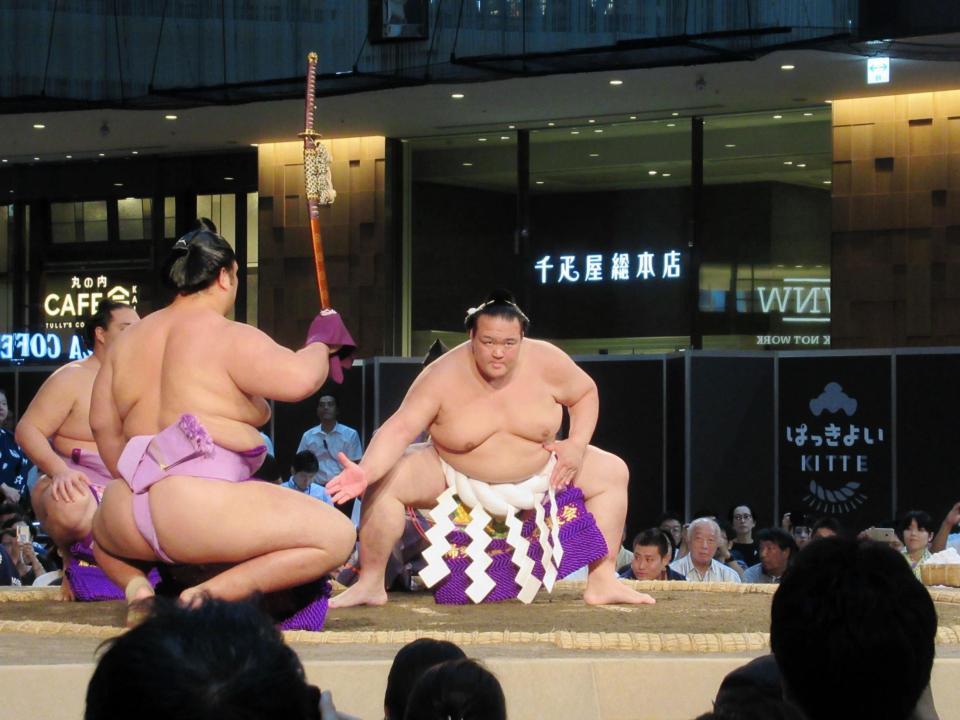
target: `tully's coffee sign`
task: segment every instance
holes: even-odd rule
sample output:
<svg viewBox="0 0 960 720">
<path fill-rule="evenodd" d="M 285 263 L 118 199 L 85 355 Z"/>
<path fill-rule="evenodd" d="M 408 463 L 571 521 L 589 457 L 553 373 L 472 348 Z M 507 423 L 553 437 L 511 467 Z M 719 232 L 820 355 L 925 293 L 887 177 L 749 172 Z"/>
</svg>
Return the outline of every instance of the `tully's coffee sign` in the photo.
<svg viewBox="0 0 960 720">
<path fill-rule="evenodd" d="M 890 358 L 863 357 L 781 358 L 779 375 L 780 417 L 780 487 L 781 511 L 797 510 L 814 515 L 834 515 L 852 518 L 860 514 L 873 520 L 890 514 L 891 473 L 891 445 Z"/>
<path fill-rule="evenodd" d="M 96 312 L 102 300 L 107 299 L 136 307 L 139 301 L 139 289 L 136 283 L 120 280 L 99 274 L 46 275 L 42 306 L 43 310 L 43 330 L 35 332 L 28 331 L 0 333 L 0 363 L 21 364 L 37 363 L 54 364 L 82 359 L 89 354 L 80 336 L 89 317 Z"/>
</svg>

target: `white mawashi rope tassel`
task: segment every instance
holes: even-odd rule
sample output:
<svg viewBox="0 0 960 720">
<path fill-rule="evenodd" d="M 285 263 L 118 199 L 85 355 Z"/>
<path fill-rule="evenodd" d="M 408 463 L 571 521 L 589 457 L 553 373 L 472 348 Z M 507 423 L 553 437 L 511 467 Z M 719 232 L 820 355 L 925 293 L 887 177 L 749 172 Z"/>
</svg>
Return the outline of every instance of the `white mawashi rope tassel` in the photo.
<svg viewBox="0 0 960 720">
<path fill-rule="evenodd" d="M 491 516 L 479 505 L 471 510 L 471 521 L 465 529 L 466 534 L 471 538 L 471 542 L 467 549 L 467 555 L 472 560 L 465 573 L 473 581 L 465 592 L 474 603 L 480 603 L 494 588 L 496 584 L 486 571 L 488 567 L 492 564 L 492 560 L 485 550 L 490 543 L 490 538 L 486 531 L 486 527 L 491 520 Z"/>
<path fill-rule="evenodd" d="M 543 552 L 542 561 L 544 571 L 543 586 L 551 593 L 557 577 L 557 573 L 552 561 L 552 551 L 548 537 L 549 532 L 544 521 L 545 515 L 542 503 L 538 503 L 535 508 L 535 522 L 539 535 L 539 542 Z"/>
<path fill-rule="evenodd" d="M 551 486 L 548 491 L 550 515 L 551 521 L 551 539 L 553 547 L 553 560 L 558 572 L 560 567 L 563 555 L 563 549 L 560 540 L 560 527 L 555 489 Z"/>
<path fill-rule="evenodd" d="M 516 510 L 509 506 L 505 521 L 508 531 L 506 541 L 514 549 L 511 559 L 518 569 L 515 581 L 521 589 L 517 597 L 525 604 L 532 602 L 541 586 L 541 581 L 532 573 L 536 563 L 529 557 L 529 543 L 522 535 L 523 523 L 516 517 Z"/>
<path fill-rule="evenodd" d="M 425 532 L 425 537 L 430 543 L 429 547 L 423 551 L 422 555 L 427 564 L 420 572 L 420 576 L 427 587 L 432 587 L 449 574 L 450 570 L 443 557 L 449 550 L 451 546 L 447 539 L 447 535 L 455 530 L 455 526 L 449 516 L 456 511 L 458 503 L 454 499 L 454 492 L 453 488 L 447 488 L 438 499 L 438 504 L 428 514 L 435 524 Z"/>
</svg>

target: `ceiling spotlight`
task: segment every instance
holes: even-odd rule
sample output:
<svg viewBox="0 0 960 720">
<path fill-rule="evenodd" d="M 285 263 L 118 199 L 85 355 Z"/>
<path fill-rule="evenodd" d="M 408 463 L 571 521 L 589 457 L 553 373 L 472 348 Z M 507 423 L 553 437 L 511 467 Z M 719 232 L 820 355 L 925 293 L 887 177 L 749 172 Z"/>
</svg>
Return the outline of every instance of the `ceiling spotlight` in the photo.
<svg viewBox="0 0 960 720">
<path fill-rule="evenodd" d="M 123 183 L 117 182 L 116 182 L 112 184 L 116 187 L 123 187 Z"/>
<path fill-rule="evenodd" d="M 538 180 L 534 182 L 536 183 L 534 184 L 541 185 L 545 184 L 545 181 L 542 180 Z"/>
<path fill-rule="evenodd" d="M 671 177 L 671 173 L 663 173 L 662 172 L 661 177 Z"/>
<path fill-rule="evenodd" d="M 805 117 L 809 117 L 813 115 L 813 113 L 811 112 L 804 112 L 803 115 Z"/>
<path fill-rule="evenodd" d="M 613 86 L 619 86 L 623 84 L 623 80 L 613 79 L 609 81 L 609 84 Z"/>
<path fill-rule="evenodd" d="M 599 129 L 599 128 L 594 130 L 595 133 L 603 133 L 604 131 L 603 129 Z"/>
<path fill-rule="evenodd" d="M 784 161 L 783 164 L 786 165 L 793 165 L 793 161 Z"/>
<path fill-rule="evenodd" d="M 178 116 L 174 114 L 168 114 L 163 117 L 167 120 L 171 120 L 171 121 L 179 119 L 178 118 Z"/>
<path fill-rule="evenodd" d="M 546 124 L 550 127 L 554 127 L 555 126 L 555 122 L 554 122 L 551 121 Z"/>
<path fill-rule="evenodd" d="M 797 163 L 796 166 L 798 168 L 804 168 L 807 166 L 806 163 Z"/>
<path fill-rule="evenodd" d="M 41 159 L 38 157 L 34 157 L 33 159 L 34 161 L 38 161 Z"/>
<path fill-rule="evenodd" d="M 105 157 L 105 153 L 101 152 L 97 154 L 99 155 L 97 156 L 101 157 Z"/>
<path fill-rule="evenodd" d="M 666 127 L 676 127 L 676 124 L 674 123 L 668 123 L 667 122 Z"/>
<path fill-rule="evenodd" d="M 32 125 L 34 129 L 43 129 L 46 127 L 45 124 L 40 123 L 36 123 Z"/>
<path fill-rule="evenodd" d="M 140 153 L 136 150 L 133 150 L 132 153 L 133 155 L 137 155 Z"/>
<path fill-rule="evenodd" d="M 0 162 L 5 163 L 7 163 L 9 159 L 3 158 Z"/>
<path fill-rule="evenodd" d="M 674 117 L 680 116 L 679 115 L 679 113 L 677 112 L 673 112 L 670 114 Z"/>
<path fill-rule="evenodd" d="M 821 182 L 823 183 L 821 184 L 829 185 L 833 184 L 831 180 L 825 180 Z"/>
<path fill-rule="evenodd" d="M 633 120 L 637 120 L 637 116 L 636 115 L 632 115 L 628 117 L 630 118 L 628 119 Z"/>
<path fill-rule="evenodd" d="M 599 154 L 597 153 L 590 153 L 588 157 L 595 158 L 599 157 Z"/>
<path fill-rule="evenodd" d="M 487 138 L 485 137 L 480 137 L 479 139 L 478 137 L 478 142 L 486 142 L 487 140 Z"/>
<path fill-rule="evenodd" d="M 596 122 L 595 119 L 590 119 L 589 118 L 588 123 L 592 124 Z"/>
<path fill-rule="evenodd" d="M 569 133 L 573 135 L 578 135 L 580 131 L 578 130 L 573 130 Z"/>
<path fill-rule="evenodd" d="M 724 145 L 725 148 L 735 148 L 736 146 L 736 144 L 729 143 Z"/>
<path fill-rule="evenodd" d="M 516 126 L 514 125 L 508 125 L 508 129 L 515 129 Z"/>
<path fill-rule="evenodd" d="M 462 99 L 466 96 L 462 93 L 454 93 L 449 97 L 456 100 Z"/>
<path fill-rule="evenodd" d="M 234 178 L 229 176 L 225 176 L 223 179 L 226 181 L 233 181 L 234 179 Z"/>
<path fill-rule="evenodd" d="M 69 154 L 68 154 L 64 157 L 67 159 L 72 159 L 73 156 Z"/>
<path fill-rule="evenodd" d="M 823 103 L 828 104 L 832 104 L 833 102 L 833 100 L 829 99 L 827 99 L 823 101 L 825 102 Z"/>
<path fill-rule="evenodd" d="M 647 171 L 649 176 L 654 176 L 658 174 L 658 171 L 654 170 Z"/>
<path fill-rule="evenodd" d="M 250 147 L 255 147 L 253 148 L 259 147 L 259 143 L 250 143 Z"/>
<path fill-rule="evenodd" d="M 473 163 L 469 162 L 463 162 L 462 165 L 464 167 L 472 167 L 473 165 Z"/>
<path fill-rule="evenodd" d="M 780 66 L 780 69 L 784 71 L 788 71 L 793 70 L 795 69 L 795 65 L 789 64 L 785 64 Z"/>
<path fill-rule="evenodd" d="M 771 117 L 774 119 L 782 119 L 783 116 L 779 114 L 776 114 Z"/>
</svg>

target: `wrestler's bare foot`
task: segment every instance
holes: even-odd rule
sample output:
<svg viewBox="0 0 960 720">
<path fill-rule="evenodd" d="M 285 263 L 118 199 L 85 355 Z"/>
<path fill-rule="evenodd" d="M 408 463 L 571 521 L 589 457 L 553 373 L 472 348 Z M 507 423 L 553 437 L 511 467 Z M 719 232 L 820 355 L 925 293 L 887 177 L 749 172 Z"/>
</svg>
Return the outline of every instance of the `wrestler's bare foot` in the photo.
<svg viewBox="0 0 960 720">
<path fill-rule="evenodd" d="M 589 576 L 586 590 L 584 594 L 584 601 L 590 605 L 633 604 L 655 604 L 655 599 L 649 595 L 638 592 L 614 576 L 601 579 L 598 573 L 593 573 Z"/>
<path fill-rule="evenodd" d="M 212 597 L 209 591 L 204 585 L 198 585 L 188 588 L 182 591 L 179 596 L 179 604 L 184 607 L 194 609 L 198 607 Z"/>
<path fill-rule="evenodd" d="M 362 577 L 358 582 L 342 593 L 332 598 L 329 604 L 331 608 L 344 608 L 362 605 L 379 606 L 385 605 L 387 601 L 387 595 L 383 587 L 382 581 L 378 580 L 376 584 L 363 582 Z"/>
<path fill-rule="evenodd" d="M 132 579 L 125 588 L 125 595 L 127 603 L 127 609 L 126 624 L 128 628 L 134 627 L 142 622 L 150 615 L 155 595 L 154 590 L 149 581 L 144 576 L 139 576 Z"/>
</svg>

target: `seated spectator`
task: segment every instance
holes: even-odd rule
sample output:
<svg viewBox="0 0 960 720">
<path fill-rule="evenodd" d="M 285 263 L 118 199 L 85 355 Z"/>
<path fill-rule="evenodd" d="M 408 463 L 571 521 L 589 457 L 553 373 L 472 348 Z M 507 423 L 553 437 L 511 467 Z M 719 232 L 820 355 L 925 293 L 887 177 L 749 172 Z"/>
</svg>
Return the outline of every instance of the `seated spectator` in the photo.
<svg viewBox="0 0 960 720">
<path fill-rule="evenodd" d="M 469 659 L 462 659 L 444 662 L 428 669 L 415 685 L 410 695 L 405 716 L 407 720 L 506 720 L 506 704 L 501 685 L 495 676 L 476 661 Z"/>
<path fill-rule="evenodd" d="M 835 517 L 827 516 L 819 519 L 814 523 L 811 529 L 811 539 L 815 539 L 840 536 L 844 534 L 842 525 Z"/>
<path fill-rule="evenodd" d="M 33 545 L 32 539 L 22 543 L 18 541 L 17 532 L 17 526 L 26 524 L 22 518 L 15 517 L 7 521 L 0 532 L 3 546 L 12 563 L 11 584 L 27 586 L 32 584 L 35 579 L 47 571 L 40 561 Z"/>
<path fill-rule="evenodd" d="M 320 690 L 307 683 L 300 660 L 265 615 L 250 603 L 229 603 L 211 598 L 190 609 L 157 598 L 151 614 L 141 625 L 109 641 L 88 685 L 84 720 L 115 720 L 122 717 L 146 720 L 242 718 L 246 720 L 319 720 Z"/>
<path fill-rule="evenodd" d="M 757 533 L 757 540 L 759 544 L 761 561 L 746 570 L 743 577 L 743 582 L 764 584 L 779 583 L 786 572 L 795 560 L 799 551 L 793 536 L 781 528 L 770 528 L 762 530 Z"/>
<path fill-rule="evenodd" d="M 903 545 L 902 552 L 917 579 L 921 579 L 920 565 L 932 556 L 929 547 L 933 534 L 933 521 L 930 515 L 923 511 L 913 511 L 906 513 L 899 526 L 900 535 Z"/>
<path fill-rule="evenodd" d="M 633 552 L 626 547 L 627 533 L 627 527 L 625 525 L 621 535 L 621 545 L 619 549 L 615 564 L 616 571 L 619 573 L 627 568 L 633 559 Z"/>
<path fill-rule="evenodd" d="M 325 487 L 315 482 L 319 466 L 317 459 L 311 451 L 301 451 L 296 454 L 291 470 L 291 479 L 281 484 L 281 487 L 289 488 L 309 495 L 328 504 L 333 505 L 332 499 Z"/>
<path fill-rule="evenodd" d="M 791 526 L 790 531 L 798 549 L 801 550 L 805 547 L 812 537 L 812 520 L 809 516 L 799 513 L 791 513 Z"/>
<path fill-rule="evenodd" d="M 671 541 L 667 534 L 658 528 L 650 528 L 637 535 L 633 541 L 633 554 L 631 562 L 624 570 L 619 573 L 619 577 L 625 579 L 648 580 L 669 580 L 682 581 L 686 578 L 669 567 L 671 561 L 673 549 Z"/>
<path fill-rule="evenodd" d="M 0 586 L 5 586 L 20 585 L 19 577 L 13 560 L 6 548 L 6 544 L 0 544 Z"/>
<path fill-rule="evenodd" d="M 428 669 L 442 662 L 467 658 L 465 654 L 457 645 L 449 642 L 424 638 L 412 642 L 402 647 L 395 657 L 389 672 L 384 700 L 384 720 L 403 720 L 411 691 L 419 679 Z"/>
<path fill-rule="evenodd" d="M 731 549 L 731 554 L 746 567 L 756 564 L 759 560 L 759 551 L 758 544 L 754 539 L 752 534 L 756 524 L 756 519 L 751 507 L 745 504 L 740 504 L 731 509 L 729 517 L 736 533 L 736 537 Z"/>
<path fill-rule="evenodd" d="M 676 572 L 685 576 L 688 582 L 741 582 L 739 574 L 730 567 L 722 564 L 714 559 L 720 539 L 720 530 L 715 520 L 703 516 L 692 522 L 687 530 L 687 542 L 690 550 L 688 555 L 671 563 L 670 567 Z"/>
<path fill-rule="evenodd" d="M 677 554 L 683 539 L 683 527 L 680 515 L 668 511 L 659 517 L 658 524 L 659 529 L 665 532 L 670 539 L 673 549 L 673 559 L 677 559 Z"/>
<path fill-rule="evenodd" d="M 931 547 L 931 551 L 935 553 L 943 551 L 949 546 L 955 547 L 960 552 L 960 533 L 955 533 L 956 526 L 960 523 L 960 501 L 951 508 L 945 517 L 933 540 Z"/>
<path fill-rule="evenodd" d="M 809 720 L 832 720 L 836 718 L 888 718 L 892 720 L 937 717 L 928 691 L 938 619 L 929 593 L 916 580 L 898 553 L 880 543 L 828 538 L 811 543 L 797 558 L 791 571 L 785 576 L 772 600 L 770 644 L 781 673 L 784 699 L 799 708 Z"/>
<path fill-rule="evenodd" d="M 259 480 L 279 485 L 283 483 L 282 472 L 280 465 L 272 454 L 267 454 L 264 458 L 263 462 L 253 477 Z"/>
</svg>

